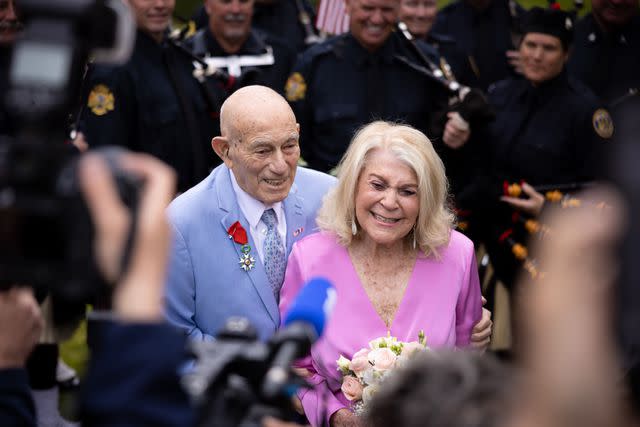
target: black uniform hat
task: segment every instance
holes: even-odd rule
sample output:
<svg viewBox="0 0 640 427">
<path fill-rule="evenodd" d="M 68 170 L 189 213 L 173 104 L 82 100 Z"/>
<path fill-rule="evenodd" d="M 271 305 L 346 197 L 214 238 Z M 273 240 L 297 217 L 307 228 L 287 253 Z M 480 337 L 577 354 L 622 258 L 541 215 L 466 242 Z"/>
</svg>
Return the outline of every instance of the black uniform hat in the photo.
<svg viewBox="0 0 640 427">
<path fill-rule="evenodd" d="M 532 8 L 526 13 L 523 25 L 523 35 L 533 32 L 547 34 L 559 38 L 566 50 L 569 46 L 573 38 L 573 18 L 571 14 L 553 7 L 554 3 L 550 9 L 545 9 L 537 7 Z"/>
</svg>

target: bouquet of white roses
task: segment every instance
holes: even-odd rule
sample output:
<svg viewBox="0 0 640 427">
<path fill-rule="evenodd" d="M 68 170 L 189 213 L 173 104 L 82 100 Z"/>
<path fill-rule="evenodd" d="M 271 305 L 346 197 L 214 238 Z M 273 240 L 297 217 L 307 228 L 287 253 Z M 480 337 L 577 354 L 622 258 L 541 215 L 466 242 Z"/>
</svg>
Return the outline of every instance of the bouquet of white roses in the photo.
<svg viewBox="0 0 640 427">
<path fill-rule="evenodd" d="M 407 342 L 399 341 L 394 337 L 389 336 L 377 338 L 369 342 L 368 347 L 355 352 L 351 360 L 341 355 L 337 361 L 338 369 L 342 373 L 343 377 L 341 390 L 347 399 L 353 403 L 352 407 L 356 414 L 361 414 L 377 390 L 381 381 L 392 371 L 397 367 L 405 364 L 408 359 L 417 353 L 428 350 L 425 339 L 424 332 L 420 331 L 417 341 Z"/>
</svg>

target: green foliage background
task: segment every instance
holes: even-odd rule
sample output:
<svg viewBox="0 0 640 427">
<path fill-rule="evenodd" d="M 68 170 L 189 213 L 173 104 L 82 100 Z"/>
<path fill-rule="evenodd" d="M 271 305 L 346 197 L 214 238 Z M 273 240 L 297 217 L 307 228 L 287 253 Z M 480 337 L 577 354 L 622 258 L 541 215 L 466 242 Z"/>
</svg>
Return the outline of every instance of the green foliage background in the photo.
<svg viewBox="0 0 640 427">
<path fill-rule="evenodd" d="M 191 16 L 198 6 L 202 4 L 203 0 L 176 0 L 176 7 L 175 11 L 176 15 L 187 18 Z M 547 0 L 516 0 L 520 5 L 527 9 L 535 6 L 546 7 L 548 4 Z M 563 10 L 573 10 L 574 8 L 572 0 L 559 0 Z M 582 15 L 588 12 L 591 7 L 591 0 L 585 0 L 585 4 L 581 14 Z M 439 7 L 443 7 L 451 2 L 453 0 L 437 0 Z M 319 0 L 310 0 L 316 6 Z"/>
</svg>

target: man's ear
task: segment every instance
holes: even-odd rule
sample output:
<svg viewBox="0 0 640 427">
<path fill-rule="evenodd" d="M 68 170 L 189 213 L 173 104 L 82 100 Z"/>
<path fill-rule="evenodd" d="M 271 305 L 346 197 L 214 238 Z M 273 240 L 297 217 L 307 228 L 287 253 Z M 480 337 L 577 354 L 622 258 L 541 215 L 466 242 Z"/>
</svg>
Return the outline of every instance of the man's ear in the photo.
<svg viewBox="0 0 640 427">
<path fill-rule="evenodd" d="M 231 169 L 233 163 L 228 154 L 229 154 L 230 144 L 227 138 L 221 136 L 217 136 L 212 139 L 211 144 L 213 149 L 219 157 L 220 157 L 227 167 Z"/>
</svg>

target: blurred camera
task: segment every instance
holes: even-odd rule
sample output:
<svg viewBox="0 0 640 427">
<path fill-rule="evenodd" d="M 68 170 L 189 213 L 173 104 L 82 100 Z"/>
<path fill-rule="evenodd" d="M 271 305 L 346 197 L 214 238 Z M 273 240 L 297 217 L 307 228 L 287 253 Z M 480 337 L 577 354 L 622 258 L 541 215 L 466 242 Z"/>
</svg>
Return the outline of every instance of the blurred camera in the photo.
<svg viewBox="0 0 640 427">
<path fill-rule="evenodd" d="M 15 130 L 12 135 L 0 135 L 0 288 L 19 284 L 32 286 L 41 296 L 46 290 L 54 299 L 54 321 L 64 322 L 84 314 L 84 305 L 107 287 L 94 262 L 92 223 L 79 189 L 76 173 L 79 157 L 72 147 L 64 142 L 67 138 L 67 119 L 79 97 L 86 62 L 91 56 L 100 61 L 125 62 L 132 50 L 135 27 L 129 10 L 120 0 L 20 0 L 21 17 L 24 21 L 24 31 L 13 45 L 7 92 L 2 95 L 2 102 Z M 123 201 L 134 210 L 138 183 L 117 169 L 119 150 L 108 148 L 104 154 L 112 170 Z"/>
</svg>

